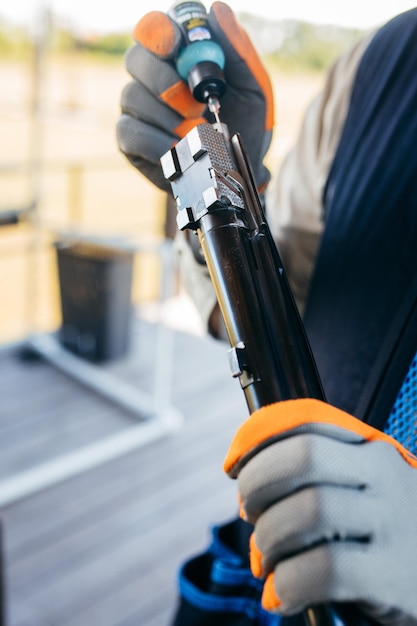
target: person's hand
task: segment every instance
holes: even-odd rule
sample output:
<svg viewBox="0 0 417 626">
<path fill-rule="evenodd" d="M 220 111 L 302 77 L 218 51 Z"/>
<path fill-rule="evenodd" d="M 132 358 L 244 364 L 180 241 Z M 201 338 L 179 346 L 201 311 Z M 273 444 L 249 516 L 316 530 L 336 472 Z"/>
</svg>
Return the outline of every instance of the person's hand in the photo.
<svg viewBox="0 0 417 626">
<path fill-rule="evenodd" d="M 292 615 L 314 605 L 341 602 L 355 602 L 363 613 L 380 623 L 393 626 L 417 625 L 417 459 L 393 439 L 344 412 L 318 400 L 302 399 L 282 402 L 265 407 L 253 413 L 237 432 L 225 459 L 224 470 L 233 478 L 237 478 L 242 516 L 255 525 L 251 541 L 251 567 L 255 576 L 265 579 L 263 605 L 269 611 Z"/>
<path fill-rule="evenodd" d="M 117 139 L 120 150 L 136 168 L 161 189 L 169 191 L 169 184 L 163 176 L 159 161 L 161 156 L 198 123 L 215 122 L 205 105 L 194 100 L 187 85 L 176 72 L 175 60 L 181 45 L 181 35 L 178 27 L 165 13 L 154 11 L 141 18 L 134 31 L 135 43 L 126 54 L 126 68 L 134 80 L 124 88 L 121 99 L 121 114 L 117 127 Z M 231 134 L 239 132 L 251 162 L 257 185 L 261 191 L 270 177 L 262 162 L 270 143 L 273 124 L 274 110 L 272 90 L 269 78 L 250 40 L 228 5 L 216 1 L 211 8 L 208 18 L 213 37 L 223 50 L 225 55 L 224 73 L 227 85 L 225 94 L 221 100 L 220 120 L 227 124 Z"/>
</svg>

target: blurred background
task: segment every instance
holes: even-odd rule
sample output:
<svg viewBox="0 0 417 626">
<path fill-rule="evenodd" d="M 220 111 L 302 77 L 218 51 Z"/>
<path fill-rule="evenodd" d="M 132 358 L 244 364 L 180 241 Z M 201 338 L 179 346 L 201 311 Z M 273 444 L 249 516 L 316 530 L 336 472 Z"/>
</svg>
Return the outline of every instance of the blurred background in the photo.
<svg viewBox="0 0 417 626">
<path fill-rule="evenodd" d="M 115 133 L 121 90 L 129 79 L 124 67 L 124 55 L 133 42 L 131 33 L 138 19 L 150 9 L 169 7 L 146 0 L 100 4 L 91 0 L 0 0 L 0 389 L 0 626 L 167 626 L 175 608 L 177 568 L 183 560 L 206 546 L 209 525 L 234 515 L 234 485 L 221 473 L 222 459 L 235 430 L 248 413 L 240 390 L 229 374 L 224 345 L 206 337 L 192 303 L 185 294 L 167 247 L 166 197 L 129 165 L 117 149 Z M 251 36 L 271 74 L 275 89 L 277 125 L 266 163 L 275 170 L 294 141 L 307 104 L 320 89 L 326 72 L 338 55 L 368 31 L 413 4 L 386 1 L 368 6 L 358 2 L 275 3 L 230 1 Z M 61 289 L 73 300 L 85 300 L 89 312 L 95 290 L 103 289 L 109 297 L 97 307 L 110 310 L 106 332 L 127 330 L 116 347 L 94 362 L 70 352 L 47 340 L 65 328 Z M 97 267 L 78 274 L 77 263 L 59 269 L 59 254 L 65 242 L 84 242 L 97 265 L 107 254 L 117 264 L 127 258 L 127 267 L 99 278 Z M 114 290 L 124 284 L 123 302 L 113 318 Z M 124 315 L 127 303 L 133 312 L 132 328 Z"/>
<path fill-rule="evenodd" d="M 128 167 L 116 148 L 115 131 L 120 93 L 126 79 L 123 68 L 123 53 L 131 42 L 129 34 L 113 34 L 96 37 L 92 33 L 81 38 L 47 6 L 39 5 L 31 22 L 11 23 L 0 17 L 0 79 L 3 86 L 0 105 L 0 211 L 22 210 L 18 224 L 0 230 L 0 286 L 3 302 L 0 315 L 0 341 L 19 339 L 32 329 L 43 330 L 56 328 L 60 321 L 55 254 L 52 244 L 61 231 L 73 231 L 98 237 L 136 235 L 146 239 L 160 237 L 163 232 L 164 217 L 162 197 L 150 185 Z M 146 260 L 142 258 L 142 269 L 134 284 L 133 299 L 148 298 L 155 295 Z"/>
<path fill-rule="evenodd" d="M 127 0 L 98 9 L 93 2 L 53 0 L 0 0 L 0 79 L 3 87 L 0 96 L 0 212 L 21 211 L 21 223 L 0 229 L 0 293 L 4 295 L 0 314 L 0 343 L 21 338 L 32 328 L 45 331 L 56 328 L 60 322 L 55 255 L 50 243 L 63 231 L 74 231 L 99 237 L 135 236 L 152 241 L 164 236 L 165 200 L 143 177 L 132 169 L 118 152 L 115 139 L 115 127 L 119 112 L 120 93 L 128 78 L 123 66 L 123 54 L 132 43 L 131 32 L 136 22 L 145 12 L 154 8 L 166 9 L 169 5 L 141 1 L 140 6 Z M 324 73 L 336 56 L 364 32 L 388 19 L 395 12 L 413 6 L 408 2 L 365 7 L 358 2 L 347 3 L 343 6 L 325 2 L 311 4 L 299 1 L 290 3 L 260 3 L 238 2 L 230 4 L 238 13 L 271 72 L 276 88 L 277 126 L 268 160 L 273 169 L 292 143 L 305 107 L 320 87 Z M 155 298 L 158 281 L 158 261 L 151 255 L 142 255 L 139 263 L 136 258 L 132 295 L 134 303 Z M 36 221 L 36 242 L 32 237 Z"/>
<path fill-rule="evenodd" d="M 63 233 L 75 232 L 94 237 L 140 237 L 141 241 L 153 242 L 164 236 L 165 198 L 125 161 L 116 146 L 115 131 L 121 90 L 129 78 L 124 70 L 123 55 L 132 42 L 130 31 L 147 6 L 141 2 L 140 11 L 125 1 L 117 10 L 96 10 L 94 3 L 30 2 L 9 3 L 0 2 L 0 79 L 3 86 L 0 96 L 0 212 L 21 211 L 18 225 L 4 226 L 0 231 L 0 290 L 3 302 L 0 312 L 0 342 L 18 340 L 34 329 L 41 331 L 55 329 L 60 323 L 60 317 L 55 252 L 51 243 Z M 363 28 L 326 23 L 320 24 L 292 19 L 272 20 L 257 14 L 243 13 L 241 18 L 269 67 L 276 87 L 278 123 L 268 160 L 274 168 L 292 143 L 305 105 L 319 89 L 324 72 L 335 57 L 361 34 Z M 135 305 L 155 298 L 158 288 L 158 260 L 143 253 L 135 262 L 132 296 Z"/>
</svg>

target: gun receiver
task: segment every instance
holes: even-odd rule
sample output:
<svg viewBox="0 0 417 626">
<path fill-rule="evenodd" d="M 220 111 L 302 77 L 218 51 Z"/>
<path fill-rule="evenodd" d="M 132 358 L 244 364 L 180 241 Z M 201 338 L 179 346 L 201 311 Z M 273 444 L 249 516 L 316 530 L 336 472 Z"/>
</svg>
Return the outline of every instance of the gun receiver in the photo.
<svg viewBox="0 0 417 626">
<path fill-rule="evenodd" d="M 324 395 L 315 365 L 298 312 L 288 285 L 282 263 L 268 227 L 246 155 L 238 135 L 229 138 L 226 125 L 203 124 L 196 127 L 161 159 L 164 175 L 170 181 L 178 209 L 177 222 L 180 229 L 189 228 L 197 232 L 224 321 L 231 347 L 229 358 L 232 375 L 239 378 L 250 412 L 275 401 L 305 397 L 324 399 Z"/>
<path fill-rule="evenodd" d="M 303 325 L 293 298 L 277 248 L 270 232 L 256 188 L 250 165 L 239 136 L 235 135 L 230 138 L 225 124 L 200 124 L 192 130 L 160 159 L 165 178 L 169 180 L 178 209 L 177 222 L 179 228 L 196 231 L 215 291 L 230 343 L 229 359 L 232 376 L 239 378 L 250 413 L 268 404 L 283 400 L 308 397 L 324 400 L 324 393 Z M 363 621 L 353 605 L 319 606 L 307 609 L 304 614 L 308 626 L 342 626 L 346 624 L 363 625 Z"/>
</svg>

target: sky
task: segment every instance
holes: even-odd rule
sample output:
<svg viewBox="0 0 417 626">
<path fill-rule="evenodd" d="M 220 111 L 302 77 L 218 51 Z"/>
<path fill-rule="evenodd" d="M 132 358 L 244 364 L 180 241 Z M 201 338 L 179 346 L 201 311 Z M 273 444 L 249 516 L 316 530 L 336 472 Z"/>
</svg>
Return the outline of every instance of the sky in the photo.
<svg viewBox="0 0 417 626">
<path fill-rule="evenodd" d="M 0 0 L 0 16 L 9 20 L 28 24 L 36 19 L 37 12 L 43 7 L 47 7 L 64 19 L 71 28 L 84 32 L 94 32 L 102 34 L 110 32 L 130 32 L 142 15 L 151 10 L 167 10 L 172 3 L 168 0 L 117 0 L 117 2 L 97 2 L 97 0 Z M 228 4 L 237 12 L 247 12 L 277 20 L 293 18 L 318 23 L 368 29 L 381 24 L 395 15 L 416 5 L 408 0 L 379 0 L 375 2 L 360 0 L 347 0 L 343 2 L 332 0 L 291 0 L 290 2 L 281 0 L 228 0 Z"/>
</svg>

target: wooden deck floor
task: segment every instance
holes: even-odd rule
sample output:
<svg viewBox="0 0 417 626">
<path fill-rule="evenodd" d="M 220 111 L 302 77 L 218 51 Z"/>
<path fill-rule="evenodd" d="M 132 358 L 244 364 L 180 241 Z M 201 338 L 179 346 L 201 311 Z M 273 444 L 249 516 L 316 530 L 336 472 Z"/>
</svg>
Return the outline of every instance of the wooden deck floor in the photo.
<svg viewBox="0 0 417 626">
<path fill-rule="evenodd" d="M 225 345 L 175 330 L 173 354 L 173 404 L 185 418 L 180 429 L 121 457 L 3 507 L 0 511 L 3 529 L 6 612 L 6 626 L 169 626 L 175 608 L 177 569 L 182 560 L 206 547 L 211 524 L 231 519 L 235 513 L 235 484 L 222 474 L 222 460 L 235 429 L 248 414 L 239 384 L 229 376 Z M 121 429 L 128 428 L 136 418 L 77 382 L 43 360 L 23 361 L 18 349 L 0 352 L 0 481 Z M 127 357 L 105 367 L 121 379 L 145 390 L 150 385 L 157 326 L 138 318 L 132 332 L 132 349 Z"/>
</svg>

